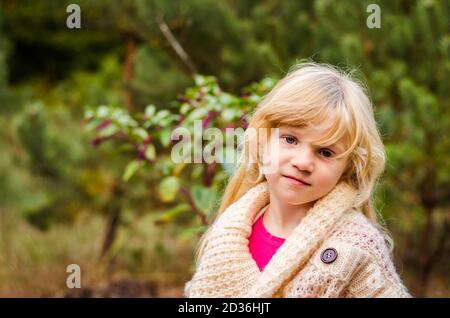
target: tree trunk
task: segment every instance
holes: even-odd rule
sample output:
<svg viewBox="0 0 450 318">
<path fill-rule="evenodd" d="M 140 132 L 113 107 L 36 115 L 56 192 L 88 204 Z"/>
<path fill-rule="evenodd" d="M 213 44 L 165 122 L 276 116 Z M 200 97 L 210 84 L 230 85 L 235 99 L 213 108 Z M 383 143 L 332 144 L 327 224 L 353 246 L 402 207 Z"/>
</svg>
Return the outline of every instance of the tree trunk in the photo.
<svg viewBox="0 0 450 318">
<path fill-rule="evenodd" d="M 100 255 L 100 260 L 107 254 L 114 242 L 116 237 L 118 226 L 120 225 L 121 211 L 122 207 L 121 204 L 123 195 L 123 190 L 120 185 L 116 184 L 113 189 L 113 195 L 114 199 L 110 201 L 115 203 L 111 206 L 110 205 L 106 221 L 106 223 L 104 235 L 102 247 Z"/>
<path fill-rule="evenodd" d="M 133 112 L 135 109 L 134 101 L 133 100 L 132 81 L 134 77 L 135 60 L 137 41 L 136 37 L 133 34 L 129 33 L 125 35 L 125 58 L 123 66 L 123 83 L 122 96 L 123 102 L 128 111 Z"/>
</svg>

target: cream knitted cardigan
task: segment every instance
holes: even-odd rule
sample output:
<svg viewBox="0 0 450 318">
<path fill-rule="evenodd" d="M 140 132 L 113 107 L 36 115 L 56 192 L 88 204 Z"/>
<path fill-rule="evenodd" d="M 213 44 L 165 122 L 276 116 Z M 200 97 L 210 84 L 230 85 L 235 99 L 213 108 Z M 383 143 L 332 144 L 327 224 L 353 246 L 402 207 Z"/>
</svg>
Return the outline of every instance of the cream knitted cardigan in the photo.
<svg viewBox="0 0 450 318">
<path fill-rule="evenodd" d="M 263 182 L 252 188 L 223 212 L 214 224 L 208 238 L 206 247 L 191 280 L 186 283 L 184 292 L 186 297 L 338 297 L 411 297 L 401 281 L 393 264 L 381 233 L 377 229 L 363 214 L 352 207 L 352 203 L 356 195 L 356 191 L 346 183 L 340 182 L 325 196 L 317 201 L 300 223 L 273 256 L 263 271 L 260 272 L 248 249 L 248 238 L 251 233 L 252 225 L 259 215 L 262 208 L 269 203 L 269 195 L 267 182 Z M 334 248 L 337 252 L 337 258 L 331 263 L 324 263 L 320 258 L 326 248 Z"/>
</svg>

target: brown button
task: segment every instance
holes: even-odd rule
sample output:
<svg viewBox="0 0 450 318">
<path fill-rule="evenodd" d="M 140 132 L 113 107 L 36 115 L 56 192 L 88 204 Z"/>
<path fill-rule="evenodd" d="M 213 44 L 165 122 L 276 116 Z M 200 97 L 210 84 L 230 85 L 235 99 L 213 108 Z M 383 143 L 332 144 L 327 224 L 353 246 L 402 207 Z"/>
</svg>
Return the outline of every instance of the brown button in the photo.
<svg viewBox="0 0 450 318">
<path fill-rule="evenodd" d="M 331 263 L 335 261 L 338 255 L 336 249 L 332 248 L 327 248 L 322 252 L 321 257 L 322 262 L 326 263 L 327 264 Z"/>
</svg>

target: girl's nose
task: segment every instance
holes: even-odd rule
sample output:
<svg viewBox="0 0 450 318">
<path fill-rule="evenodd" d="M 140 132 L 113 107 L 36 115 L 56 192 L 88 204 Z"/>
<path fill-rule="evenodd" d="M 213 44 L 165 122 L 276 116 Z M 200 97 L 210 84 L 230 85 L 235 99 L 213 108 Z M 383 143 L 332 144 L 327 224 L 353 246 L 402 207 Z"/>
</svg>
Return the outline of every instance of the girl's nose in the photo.
<svg viewBox="0 0 450 318">
<path fill-rule="evenodd" d="M 306 145 L 302 145 L 302 146 L 296 149 L 291 159 L 291 164 L 300 170 L 310 172 L 310 173 L 314 171 L 314 159 L 313 161 L 314 152 L 310 147 Z"/>
</svg>

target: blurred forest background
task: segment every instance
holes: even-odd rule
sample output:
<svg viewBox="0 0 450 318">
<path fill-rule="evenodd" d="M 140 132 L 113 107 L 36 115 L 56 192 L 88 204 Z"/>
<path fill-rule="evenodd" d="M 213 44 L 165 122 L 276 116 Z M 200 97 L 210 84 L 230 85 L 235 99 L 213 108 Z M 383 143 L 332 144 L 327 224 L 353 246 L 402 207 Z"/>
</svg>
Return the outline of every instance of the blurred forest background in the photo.
<svg viewBox="0 0 450 318">
<path fill-rule="evenodd" d="M 395 241 L 394 255 L 398 271 L 415 297 L 450 297 L 450 249 L 449 242 L 450 166 L 449 153 L 450 101 L 450 1 L 412 1 L 406 0 L 372 1 L 262 1 L 202 0 L 160 1 L 156 0 L 90 1 L 2 0 L 0 16 L 0 296 L 93 297 L 97 296 L 162 297 L 181 296 L 183 285 L 192 273 L 194 246 L 214 212 L 232 167 L 215 164 L 175 164 L 170 159 L 170 131 L 177 126 L 191 127 L 194 119 L 201 119 L 204 127 L 246 127 L 249 113 L 258 101 L 293 64 L 304 58 L 359 70 L 358 75 L 368 86 L 388 154 L 386 172 L 378 190 L 376 203 Z M 82 288 L 74 291 L 66 287 L 66 266 L 73 263 L 81 266 Z M 73 1 L 81 7 L 81 29 L 68 29 L 66 7 Z M 369 29 L 366 25 L 367 7 L 372 2 L 381 7 L 381 28 Z"/>
</svg>

